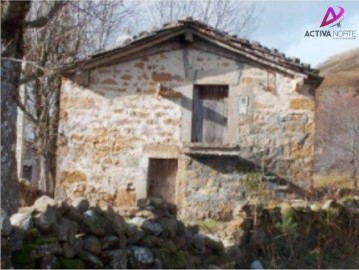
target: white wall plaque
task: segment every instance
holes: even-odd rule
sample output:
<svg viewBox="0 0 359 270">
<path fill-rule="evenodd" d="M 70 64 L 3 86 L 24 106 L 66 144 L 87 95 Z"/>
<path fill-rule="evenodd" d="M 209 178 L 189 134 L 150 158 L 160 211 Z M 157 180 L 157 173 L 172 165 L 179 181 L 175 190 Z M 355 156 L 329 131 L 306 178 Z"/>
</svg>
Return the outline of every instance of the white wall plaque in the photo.
<svg viewBox="0 0 359 270">
<path fill-rule="evenodd" d="M 248 112 L 248 106 L 249 100 L 248 96 L 240 96 L 239 101 L 239 114 L 241 114 L 246 115 Z"/>
</svg>

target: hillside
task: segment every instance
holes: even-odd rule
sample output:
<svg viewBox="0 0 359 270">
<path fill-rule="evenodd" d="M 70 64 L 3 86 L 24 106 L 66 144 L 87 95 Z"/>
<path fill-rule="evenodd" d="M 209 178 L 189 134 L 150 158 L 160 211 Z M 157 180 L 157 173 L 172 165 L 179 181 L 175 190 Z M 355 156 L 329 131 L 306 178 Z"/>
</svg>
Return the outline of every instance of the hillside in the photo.
<svg viewBox="0 0 359 270">
<path fill-rule="evenodd" d="M 332 56 L 324 62 L 317 66 L 319 67 L 321 75 L 329 74 L 327 73 L 342 72 L 347 71 L 351 72 L 355 71 L 359 72 L 359 48 L 357 48 Z"/>
<path fill-rule="evenodd" d="M 316 93 L 316 123 L 315 146 L 315 168 L 314 185 L 318 187 L 320 186 L 335 187 L 357 187 L 359 183 L 359 94 L 359 47 L 352 50 L 332 56 L 327 60 L 318 66 L 320 73 L 325 78 Z"/>
<path fill-rule="evenodd" d="M 325 77 L 325 78 L 318 92 L 321 93 L 321 89 L 322 90 L 327 87 L 336 87 L 340 86 L 359 87 L 359 48 L 355 48 L 346 52 L 334 55 L 324 62 L 316 67 L 320 70 L 320 74 Z"/>
</svg>

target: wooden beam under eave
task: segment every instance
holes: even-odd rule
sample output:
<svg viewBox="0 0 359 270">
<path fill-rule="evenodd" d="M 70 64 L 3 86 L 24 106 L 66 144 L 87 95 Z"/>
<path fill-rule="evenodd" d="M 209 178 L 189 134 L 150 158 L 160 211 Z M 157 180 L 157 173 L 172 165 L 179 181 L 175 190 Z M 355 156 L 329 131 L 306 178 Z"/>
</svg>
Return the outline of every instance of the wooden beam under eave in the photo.
<svg viewBox="0 0 359 270">
<path fill-rule="evenodd" d="M 185 41 L 187 42 L 191 42 L 192 44 L 193 40 L 193 31 L 189 30 L 186 30 L 185 33 Z"/>
<path fill-rule="evenodd" d="M 107 65 L 109 61 L 114 61 L 112 60 L 118 61 L 122 58 L 129 55 L 139 51 L 144 50 L 168 40 L 176 36 L 183 34 L 184 31 L 181 29 L 178 31 L 174 32 L 170 34 L 165 35 L 162 37 L 157 38 L 150 41 L 144 41 L 140 43 L 142 44 L 137 44 L 131 48 L 127 48 L 117 53 L 112 53 L 109 55 L 104 55 L 100 57 L 98 58 L 100 59 L 93 59 L 89 60 L 84 63 L 82 68 L 85 69 L 90 69 L 98 67 L 105 65 Z"/>
</svg>

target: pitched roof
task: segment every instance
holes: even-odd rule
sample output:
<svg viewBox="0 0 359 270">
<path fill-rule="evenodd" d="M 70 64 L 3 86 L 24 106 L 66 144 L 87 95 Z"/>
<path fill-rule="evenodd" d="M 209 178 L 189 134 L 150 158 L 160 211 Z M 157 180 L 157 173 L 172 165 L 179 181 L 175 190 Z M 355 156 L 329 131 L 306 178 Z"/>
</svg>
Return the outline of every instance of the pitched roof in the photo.
<svg viewBox="0 0 359 270">
<path fill-rule="evenodd" d="M 149 31 L 140 32 L 138 36 L 134 36 L 130 39 L 126 40 L 123 45 L 109 50 L 91 55 L 87 58 L 66 66 L 60 69 L 61 72 L 68 73 L 74 72 L 78 70 L 85 70 L 108 64 L 109 59 L 115 58 L 120 61 L 123 57 L 127 56 L 141 50 L 148 48 L 179 35 L 183 34 L 189 31 L 194 35 L 216 44 L 228 50 L 265 65 L 281 69 L 291 74 L 300 73 L 305 75 L 319 84 L 323 78 L 318 75 L 319 70 L 311 68 L 309 64 L 301 63 L 298 58 L 287 58 L 285 54 L 280 52 L 276 49 L 270 49 L 257 42 L 251 42 L 247 39 L 239 38 L 235 35 L 230 35 L 226 32 L 214 28 L 198 20 L 194 20 L 190 17 L 184 20 L 180 20 L 164 24 L 160 29 L 153 28 Z"/>
</svg>

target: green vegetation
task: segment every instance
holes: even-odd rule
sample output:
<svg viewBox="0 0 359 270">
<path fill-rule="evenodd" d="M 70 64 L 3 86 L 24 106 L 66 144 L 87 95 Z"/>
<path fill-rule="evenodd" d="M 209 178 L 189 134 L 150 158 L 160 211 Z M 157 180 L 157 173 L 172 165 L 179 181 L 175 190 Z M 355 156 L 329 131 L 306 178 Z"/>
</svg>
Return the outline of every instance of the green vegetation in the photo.
<svg viewBox="0 0 359 270">
<path fill-rule="evenodd" d="M 66 269 L 86 269 L 86 265 L 85 264 L 82 260 L 78 259 L 61 259 L 62 266 Z"/>
<path fill-rule="evenodd" d="M 164 248 L 157 248 L 159 249 L 154 249 L 152 250 L 155 257 L 159 259 L 162 263 L 163 268 L 168 269 L 180 269 L 189 268 L 187 255 L 186 255 L 184 251 L 170 252 L 168 249 Z"/>
<path fill-rule="evenodd" d="M 39 237 L 35 239 L 33 243 L 40 246 L 40 245 L 49 244 L 57 243 L 58 242 L 56 238 L 57 237 L 47 236 L 39 236 Z"/>
<path fill-rule="evenodd" d="M 245 189 L 247 194 L 252 195 L 256 194 L 261 190 L 263 189 L 263 184 L 261 180 L 261 174 L 257 172 L 253 172 L 251 173 L 247 173 L 244 178 L 243 180 L 244 186 Z"/>
<path fill-rule="evenodd" d="M 293 208 L 289 208 L 288 210 L 283 213 L 281 222 L 276 223 L 276 228 L 279 229 L 280 232 L 287 235 L 291 235 L 293 237 L 297 237 L 298 233 L 298 229 L 299 225 L 295 220 L 295 211 Z"/>
<path fill-rule="evenodd" d="M 203 232 L 204 233 L 212 233 L 219 229 L 223 226 L 224 223 L 221 221 L 216 220 L 212 219 L 198 220 L 193 220 L 183 219 L 182 221 L 186 226 L 195 224 L 199 227 L 199 231 Z"/>
<path fill-rule="evenodd" d="M 40 232 L 35 228 L 33 228 L 29 230 L 24 232 L 24 242 L 29 244 L 33 243 L 33 242 L 36 238 L 40 236 Z"/>
<path fill-rule="evenodd" d="M 268 231 L 267 240 L 263 248 L 265 268 L 355 268 L 359 266 L 359 260 L 357 259 L 359 254 L 359 243 L 352 218 L 346 208 L 339 204 L 333 203 L 327 210 L 316 212 L 308 212 L 290 207 L 286 208 L 282 213 L 280 220 L 272 216 L 266 222 L 269 224 L 274 221 L 275 226 L 267 226 Z"/>
<path fill-rule="evenodd" d="M 27 244 L 19 251 L 14 253 L 13 258 L 13 262 L 15 265 L 16 266 L 20 265 L 19 269 L 20 268 L 24 268 L 26 266 L 23 266 L 32 263 L 36 260 L 37 254 L 37 250 L 38 246 L 36 245 L 31 244 Z"/>
<path fill-rule="evenodd" d="M 200 221 L 197 223 L 199 227 L 200 231 L 205 232 L 210 232 L 214 231 L 219 228 L 219 227 L 223 225 L 223 222 L 211 219 L 205 219 L 207 220 Z"/>
</svg>

